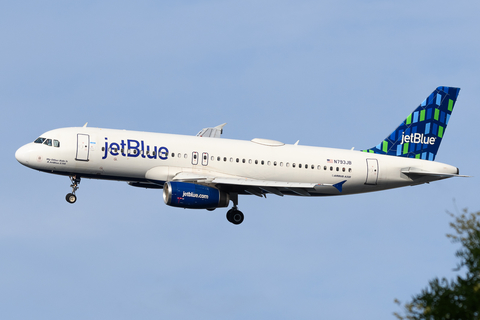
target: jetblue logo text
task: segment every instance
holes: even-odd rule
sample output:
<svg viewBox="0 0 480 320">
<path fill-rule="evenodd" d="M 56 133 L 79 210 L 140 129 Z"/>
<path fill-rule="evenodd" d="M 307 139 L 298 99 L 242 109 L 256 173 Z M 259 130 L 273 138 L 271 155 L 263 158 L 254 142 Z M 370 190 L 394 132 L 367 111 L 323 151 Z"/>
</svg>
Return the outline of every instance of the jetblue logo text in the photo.
<svg viewBox="0 0 480 320">
<path fill-rule="evenodd" d="M 205 194 L 199 194 L 191 192 L 185 192 L 184 190 L 183 195 L 183 197 L 199 198 L 202 199 L 209 199 L 209 196 Z"/>
<path fill-rule="evenodd" d="M 427 137 L 423 135 L 425 134 L 416 133 L 408 135 L 403 134 L 402 132 L 402 140 L 401 144 L 408 143 L 415 143 L 415 144 L 419 143 L 423 144 L 434 145 L 436 140 L 436 137 Z"/>
<path fill-rule="evenodd" d="M 152 159 L 157 159 L 166 160 L 168 157 L 168 149 L 163 146 L 159 147 L 155 146 L 146 145 L 144 141 L 139 141 L 131 139 L 123 140 L 119 143 L 115 142 L 108 143 L 108 138 L 105 138 L 104 154 L 102 159 L 106 159 L 110 155 L 114 156 L 133 157 L 138 157 Z"/>
</svg>

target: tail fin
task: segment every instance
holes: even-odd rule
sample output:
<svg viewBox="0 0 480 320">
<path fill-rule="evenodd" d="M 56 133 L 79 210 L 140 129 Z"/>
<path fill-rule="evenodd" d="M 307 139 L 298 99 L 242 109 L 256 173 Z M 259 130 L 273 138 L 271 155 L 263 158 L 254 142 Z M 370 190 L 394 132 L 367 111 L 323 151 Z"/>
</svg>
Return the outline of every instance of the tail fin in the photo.
<svg viewBox="0 0 480 320">
<path fill-rule="evenodd" d="M 430 96 L 421 103 L 419 107 L 404 120 L 388 137 L 375 147 L 361 151 L 372 153 L 421 159 L 430 160 L 434 160 L 445 132 L 449 120 L 459 93 L 460 89 L 452 87 L 438 87 Z"/>
</svg>

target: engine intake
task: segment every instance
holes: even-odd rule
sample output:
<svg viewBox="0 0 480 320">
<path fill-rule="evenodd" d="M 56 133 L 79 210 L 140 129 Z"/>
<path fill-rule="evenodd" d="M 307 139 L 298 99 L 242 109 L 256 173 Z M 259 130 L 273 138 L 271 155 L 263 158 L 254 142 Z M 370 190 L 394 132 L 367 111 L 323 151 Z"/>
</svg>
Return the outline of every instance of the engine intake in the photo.
<svg viewBox="0 0 480 320">
<path fill-rule="evenodd" d="M 192 183 L 171 181 L 165 183 L 163 187 L 163 195 L 164 201 L 167 205 L 176 207 L 198 209 L 208 209 L 220 207 L 228 207 L 230 199 L 229 194 L 216 188 Z"/>
</svg>

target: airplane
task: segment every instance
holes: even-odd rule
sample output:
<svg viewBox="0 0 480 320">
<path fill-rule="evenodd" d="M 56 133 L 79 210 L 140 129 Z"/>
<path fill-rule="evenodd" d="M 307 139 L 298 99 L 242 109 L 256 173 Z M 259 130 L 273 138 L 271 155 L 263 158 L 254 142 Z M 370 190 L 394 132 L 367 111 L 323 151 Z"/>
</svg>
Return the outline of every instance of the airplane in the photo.
<svg viewBox="0 0 480 320">
<path fill-rule="evenodd" d="M 202 130 L 195 136 L 95 128 L 86 126 L 56 129 L 46 132 L 34 141 L 19 148 L 14 156 L 23 165 L 39 171 L 70 177 L 72 191 L 65 196 L 68 203 L 75 203 L 81 178 L 123 181 L 134 187 L 162 189 L 164 202 L 172 207 L 212 210 L 233 205 L 226 215 L 228 221 L 236 225 L 244 222 L 244 215 L 238 208 L 238 195 L 253 195 L 266 198 L 266 194 L 317 197 L 356 194 L 422 184 L 452 177 L 460 177 L 459 168 L 434 161 L 459 93 L 460 89 L 452 87 L 438 87 L 390 134 L 376 146 L 363 150 L 349 150 L 299 145 L 298 141 L 292 145 L 273 140 L 256 138 L 250 141 L 236 140 L 220 138 L 225 124 Z"/>
</svg>

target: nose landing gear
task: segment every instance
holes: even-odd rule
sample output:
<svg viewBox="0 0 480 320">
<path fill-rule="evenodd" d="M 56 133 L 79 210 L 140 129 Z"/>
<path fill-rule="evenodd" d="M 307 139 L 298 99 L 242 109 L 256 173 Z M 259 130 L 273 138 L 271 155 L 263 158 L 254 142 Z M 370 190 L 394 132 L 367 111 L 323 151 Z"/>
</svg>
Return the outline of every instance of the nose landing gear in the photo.
<svg viewBox="0 0 480 320">
<path fill-rule="evenodd" d="M 76 176 L 71 176 L 69 177 L 72 183 L 70 187 L 72 188 L 72 192 L 67 194 L 66 197 L 66 201 L 72 204 L 76 202 L 77 198 L 75 194 L 76 190 L 80 189 L 79 188 L 78 185 L 80 184 L 81 180 L 81 178 Z"/>
</svg>

